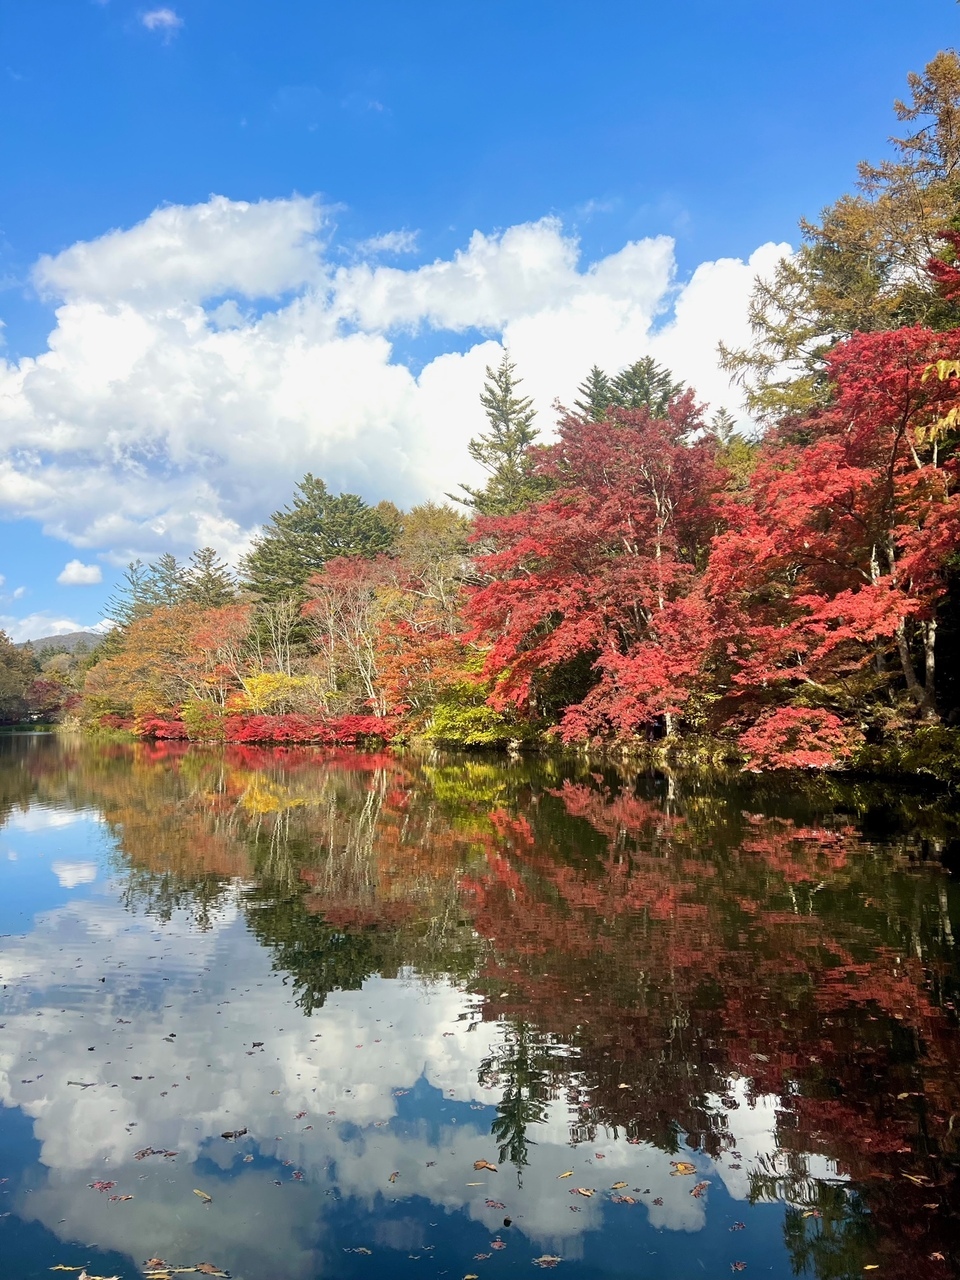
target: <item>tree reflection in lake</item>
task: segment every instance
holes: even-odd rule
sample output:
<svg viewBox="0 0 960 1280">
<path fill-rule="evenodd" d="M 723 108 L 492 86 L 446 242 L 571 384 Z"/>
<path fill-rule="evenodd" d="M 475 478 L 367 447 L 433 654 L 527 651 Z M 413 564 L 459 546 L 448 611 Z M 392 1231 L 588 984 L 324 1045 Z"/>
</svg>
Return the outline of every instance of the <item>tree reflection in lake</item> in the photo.
<svg viewBox="0 0 960 1280">
<path fill-rule="evenodd" d="M 518 1265 L 546 1252 L 593 1277 L 621 1272 L 645 1251 L 651 1274 L 673 1275 L 697 1260 L 716 1275 L 742 1260 L 776 1274 L 945 1276 L 958 1266 L 958 1047 L 957 888 L 932 856 L 957 838 L 950 807 L 920 792 L 892 797 L 861 785 L 625 775 L 566 762 L 112 745 L 24 737 L 0 748 L 0 812 L 99 813 L 114 887 L 38 921 L 22 940 L 4 939 L 4 1103 L 32 1119 L 49 1181 L 16 1200 L 16 1212 L 58 1233 L 54 1211 L 86 1240 L 136 1254 L 137 1245 L 113 1229 L 128 1207 L 150 1240 L 176 1239 L 172 1201 L 113 1205 L 109 1233 L 91 1234 L 68 1186 L 84 1158 L 50 1120 L 77 1127 L 101 1104 L 76 1085 L 28 1083 L 44 1062 L 85 1081 L 68 1036 L 94 1033 L 50 1017 L 56 1003 L 93 1026 L 108 999 L 112 1051 L 96 1083 L 119 1091 L 98 1117 L 98 1169 L 123 1168 L 148 1122 L 202 1174 L 205 1160 L 229 1179 L 216 1198 L 232 1205 L 233 1241 L 221 1218 L 209 1243 L 238 1275 L 354 1274 L 367 1255 L 348 1252 L 350 1230 L 388 1250 L 391 1275 L 409 1269 Z M 235 1220 L 280 1171 L 274 1131 L 316 1197 L 288 1220 L 292 1246 L 268 1261 Z M 97 995 L 58 957 L 66 938 L 84 964 L 111 967 Z M 110 1071 L 152 1059 L 143 1037 L 156 1033 L 182 1019 L 156 1070 Z M 226 1111 L 243 1115 L 254 1148 L 223 1150 Z M 435 1240 L 440 1209 L 488 1230 Z M 514 1220 L 510 1250 L 489 1249 L 504 1203 Z M 170 1086 L 144 1112 L 139 1082 L 167 1072 Z M 515 1166 L 517 1179 L 499 1178 L 471 1168 L 476 1156 Z M 693 1162 L 696 1175 L 671 1177 L 671 1159 Z M 177 1117 L 167 1112 L 173 1086 L 183 1091 Z M 192 1228 L 199 1249 L 210 1217 Z"/>
</svg>

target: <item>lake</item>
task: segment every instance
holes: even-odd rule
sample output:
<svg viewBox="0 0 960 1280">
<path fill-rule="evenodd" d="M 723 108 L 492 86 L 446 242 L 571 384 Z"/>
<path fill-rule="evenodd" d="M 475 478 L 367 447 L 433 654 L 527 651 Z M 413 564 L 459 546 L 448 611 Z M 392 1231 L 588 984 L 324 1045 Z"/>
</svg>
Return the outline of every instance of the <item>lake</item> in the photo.
<svg viewBox="0 0 960 1280">
<path fill-rule="evenodd" d="M 960 1249 L 959 815 L 937 794 L 853 781 L 648 774 L 579 761 L 129 745 L 25 734 L 0 738 L 0 1276 L 12 1280 L 63 1274 L 124 1277 L 228 1273 L 239 1280 L 310 1280 L 314 1277 L 499 1277 L 554 1269 L 571 1279 L 715 1277 L 942 1277 L 957 1274 Z"/>
</svg>

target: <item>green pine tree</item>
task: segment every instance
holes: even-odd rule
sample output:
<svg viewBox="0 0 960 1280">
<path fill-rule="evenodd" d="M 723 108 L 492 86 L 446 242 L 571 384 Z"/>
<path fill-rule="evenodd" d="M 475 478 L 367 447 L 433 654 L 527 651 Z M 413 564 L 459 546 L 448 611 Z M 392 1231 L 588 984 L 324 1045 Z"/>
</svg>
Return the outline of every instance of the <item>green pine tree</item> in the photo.
<svg viewBox="0 0 960 1280">
<path fill-rule="evenodd" d="M 649 408 L 652 416 L 663 417 L 671 400 L 683 390 L 683 384 L 674 380 L 670 371 L 657 364 L 651 356 L 642 358 L 620 372 L 612 381 L 613 398 L 611 402 L 618 407 L 629 409 Z"/>
<path fill-rule="evenodd" d="M 370 557 L 389 550 L 395 536 L 380 515 L 357 495 L 347 493 L 331 494 L 323 481 L 308 473 L 298 485 L 291 505 L 275 512 L 256 540 L 242 564 L 242 572 L 246 585 L 265 600 L 301 596 L 306 581 L 333 558 L 354 555 Z"/>
<path fill-rule="evenodd" d="M 204 608 L 219 608 L 234 602 L 238 595 L 236 579 L 231 569 L 220 559 L 211 547 L 203 547 L 192 554 L 185 571 L 185 599 Z"/>
<path fill-rule="evenodd" d="M 580 398 L 574 402 L 574 407 L 584 417 L 594 421 L 602 421 L 606 418 L 609 406 L 616 402 L 612 381 L 603 370 L 594 364 L 584 382 L 577 388 Z"/>
<path fill-rule="evenodd" d="M 515 367 L 505 352 L 500 364 L 496 369 L 487 366 L 485 386 L 480 398 L 491 428 L 469 441 L 468 448 L 470 455 L 488 474 L 489 478 L 482 490 L 460 485 L 465 497 L 450 496 L 483 515 L 501 515 L 514 513 L 541 496 L 544 487 L 533 474 L 529 450 L 539 433 L 533 424 L 535 416 L 531 398 L 517 395 L 520 380 L 515 375 Z"/>
</svg>

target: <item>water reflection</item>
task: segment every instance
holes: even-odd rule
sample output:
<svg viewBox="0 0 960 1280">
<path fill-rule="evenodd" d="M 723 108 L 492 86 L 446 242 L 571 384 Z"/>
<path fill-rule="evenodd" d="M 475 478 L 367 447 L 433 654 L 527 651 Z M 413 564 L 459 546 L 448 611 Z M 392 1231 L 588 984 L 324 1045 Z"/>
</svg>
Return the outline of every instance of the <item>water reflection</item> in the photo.
<svg viewBox="0 0 960 1280">
<path fill-rule="evenodd" d="M 0 765 L 2 838 L 39 841 L 31 911 L 0 940 L 0 1177 L 0 1245 L 20 1276 L 45 1275 L 57 1264 L 134 1277 L 148 1256 L 185 1266 L 205 1261 L 246 1279 L 365 1274 L 490 1274 L 552 1263 L 583 1276 L 747 1272 L 851 1277 L 876 1264 L 885 1275 L 946 1276 L 956 1267 L 958 1133 L 956 887 L 929 857 L 955 837 L 952 814 L 929 797 L 824 788 L 659 777 L 636 782 L 555 762 L 421 761 L 388 755 L 132 748 L 27 738 L 3 744 Z M 0 895 L 7 892 L 19 862 L 0 861 Z"/>
</svg>

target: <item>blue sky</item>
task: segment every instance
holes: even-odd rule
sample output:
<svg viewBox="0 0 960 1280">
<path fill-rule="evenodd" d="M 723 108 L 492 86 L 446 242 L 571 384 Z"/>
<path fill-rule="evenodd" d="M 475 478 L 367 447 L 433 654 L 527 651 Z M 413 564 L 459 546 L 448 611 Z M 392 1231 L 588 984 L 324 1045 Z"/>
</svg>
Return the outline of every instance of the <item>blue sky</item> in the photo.
<svg viewBox="0 0 960 1280">
<path fill-rule="evenodd" d="M 399 3 L 236 0 L 9 0 L 0 27 L 0 316 L 5 326 L 0 391 L 12 406 L 0 445 L 0 616 L 16 634 L 94 621 L 125 557 L 210 543 L 233 555 L 308 467 L 371 498 L 410 502 L 440 493 L 461 475 L 483 369 L 507 342 L 548 424 L 552 395 L 566 396 L 594 359 L 615 368 L 646 349 L 669 361 L 715 405 L 726 393 L 712 365 L 716 336 L 741 332 L 744 289 L 778 244 L 795 242 L 795 224 L 849 187 L 858 158 L 881 156 L 908 73 L 957 40 L 959 11 L 953 0 L 814 0 L 801 7 L 760 0 L 605 3 Z"/>
</svg>

